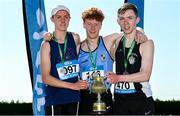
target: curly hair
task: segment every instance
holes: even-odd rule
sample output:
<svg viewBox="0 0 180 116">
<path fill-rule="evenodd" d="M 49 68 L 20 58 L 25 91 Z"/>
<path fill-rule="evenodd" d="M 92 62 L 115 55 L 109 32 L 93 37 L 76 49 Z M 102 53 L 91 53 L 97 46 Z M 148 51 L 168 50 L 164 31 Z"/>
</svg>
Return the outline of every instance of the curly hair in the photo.
<svg viewBox="0 0 180 116">
<path fill-rule="evenodd" d="M 102 22 L 104 19 L 104 15 L 100 9 L 93 7 L 92 8 L 85 10 L 82 14 L 82 18 L 85 23 L 86 18 L 87 19 L 94 19 L 100 22 Z"/>
</svg>

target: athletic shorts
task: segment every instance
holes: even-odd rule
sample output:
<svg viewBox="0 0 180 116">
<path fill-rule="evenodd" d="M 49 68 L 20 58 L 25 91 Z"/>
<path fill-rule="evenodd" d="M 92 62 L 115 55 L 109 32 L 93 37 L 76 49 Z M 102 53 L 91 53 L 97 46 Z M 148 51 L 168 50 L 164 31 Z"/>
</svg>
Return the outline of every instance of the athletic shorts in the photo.
<svg viewBox="0 0 180 116">
<path fill-rule="evenodd" d="M 76 115 L 77 113 L 77 107 L 78 103 L 76 102 L 74 103 L 64 104 L 54 105 L 46 107 L 45 111 L 46 115 L 50 115 L 54 114 L 55 115 Z"/>
<path fill-rule="evenodd" d="M 143 115 L 147 115 L 151 114 L 151 115 L 155 113 L 154 106 L 154 101 L 152 97 L 146 98 L 136 97 L 133 99 L 134 98 L 127 96 L 126 98 L 125 96 L 121 97 L 117 95 L 115 95 L 115 98 L 113 110 L 113 114 L 118 115 L 124 114 L 125 115 L 131 114 L 134 115 L 139 115 L 137 114 Z"/>
</svg>

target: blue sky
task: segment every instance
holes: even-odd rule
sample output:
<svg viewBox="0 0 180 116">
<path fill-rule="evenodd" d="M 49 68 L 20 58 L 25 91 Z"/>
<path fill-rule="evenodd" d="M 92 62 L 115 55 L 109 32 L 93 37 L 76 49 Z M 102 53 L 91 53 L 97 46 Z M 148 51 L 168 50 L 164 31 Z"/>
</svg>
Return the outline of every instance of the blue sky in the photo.
<svg viewBox="0 0 180 116">
<path fill-rule="evenodd" d="M 154 98 L 157 98 L 161 100 L 180 100 L 180 67 L 180 45 L 180 0 L 146 0 L 145 3 L 144 26 L 144 30 L 146 35 L 154 41 L 155 47 L 154 63 L 151 77 L 150 82 L 152 89 Z M 13 100 L 15 101 L 32 102 L 32 95 L 31 84 L 28 66 L 26 51 L 24 31 L 21 0 L 0 0 L 0 41 L 0 91 L 0 101 L 9 101 Z M 102 9 L 105 15 L 105 19 L 100 34 L 104 36 L 114 32 L 119 32 L 120 28 L 116 22 L 116 13 L 117 9 L 121 6 L 124 0 L 81 0 L 76 1 L 72 0 L 45 0 L 46 14 L 48 29 L 52 32 L 54 28 L 52 23 L 49 21 L 50 13 L 52 8 L 59 4 L 63 4 L 69 7 L 72 16 L 70 24 L 68 30 L 76 32 L 80 34 L 82 41 L 85 37 L 85 32 L 82 26 L 81 13 L 86 9 L 93 6 Z"/>
</svg>

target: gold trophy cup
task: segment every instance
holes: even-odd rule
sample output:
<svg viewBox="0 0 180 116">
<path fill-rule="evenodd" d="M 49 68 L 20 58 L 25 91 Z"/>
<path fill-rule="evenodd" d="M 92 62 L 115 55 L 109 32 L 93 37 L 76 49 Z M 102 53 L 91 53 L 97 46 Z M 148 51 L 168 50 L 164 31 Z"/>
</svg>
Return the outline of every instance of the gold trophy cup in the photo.
<svg viewBox="0 0 180 116">
<path fill-rule="evenodd" d="M 96 112 L 100 113 L 101 112 L 105 112 L 106 110 L 106 105 L 103 101 L 102 103 L 101 97 L 101 94 L 105 92 L 106 90 L 106 88 L 104 84 L 104 78 L 101 76 L 97 76 L 93 77 L 92 92 L 96 94 L 97 94 L 97 100 L 93 105 L 93 112 Z"/>
</svg>

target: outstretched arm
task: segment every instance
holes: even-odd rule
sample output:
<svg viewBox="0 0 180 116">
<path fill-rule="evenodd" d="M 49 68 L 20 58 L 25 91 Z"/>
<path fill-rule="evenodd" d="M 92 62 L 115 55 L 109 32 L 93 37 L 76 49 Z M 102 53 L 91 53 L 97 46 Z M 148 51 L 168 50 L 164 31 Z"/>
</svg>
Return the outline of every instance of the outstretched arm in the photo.
<svg viewBox="0 0 180 116">
<path fill-rule="evenodd" d="M 118 34 L 120 33 L 114 33 L 109 35 L 108 35 L 104 37 L 103 36 L 103 40 L 108 51 L 113 59 L 115 59 L 114 55 L 115 49 L 115 44 L 116 40 L 121 38 L 122 34 L 123 33 Z"/>
<path fill-rule="evenodd" d="M 72 32 L 74 33 L 72 33 L 75 41 L 77 54 L 78 54 L 80 46 L 80 38 L 79 34 Z"/>
</svg>

